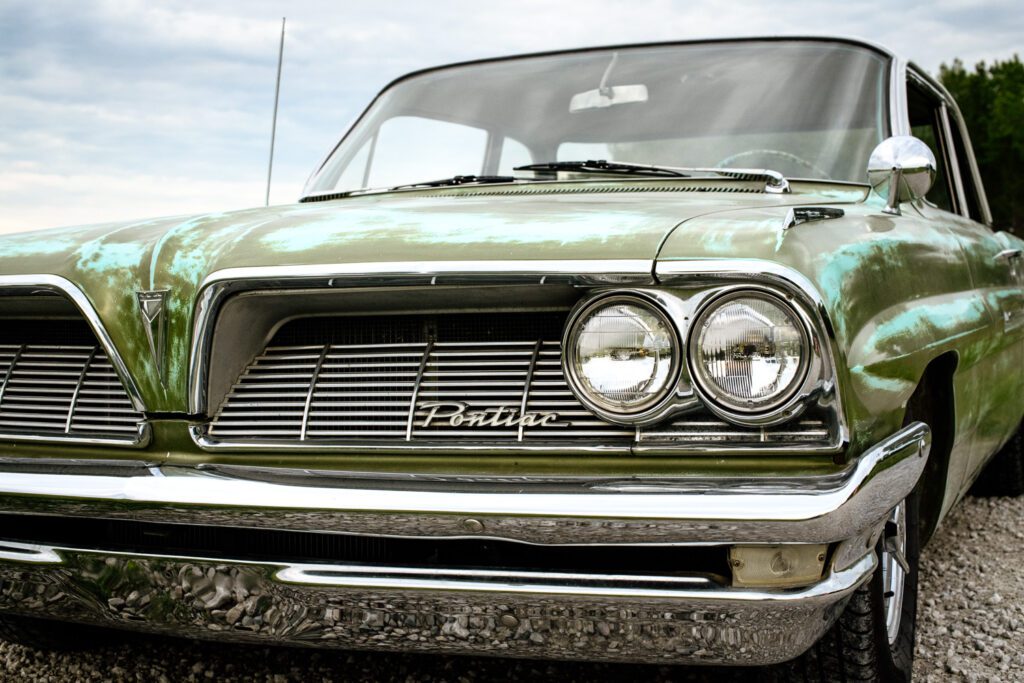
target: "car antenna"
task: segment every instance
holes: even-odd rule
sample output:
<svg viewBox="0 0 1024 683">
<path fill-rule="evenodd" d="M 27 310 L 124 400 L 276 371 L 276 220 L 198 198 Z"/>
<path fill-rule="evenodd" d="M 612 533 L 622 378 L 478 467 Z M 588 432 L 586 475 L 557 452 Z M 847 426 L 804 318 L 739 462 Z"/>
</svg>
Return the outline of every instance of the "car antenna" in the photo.
<svg viewBox="0 0 1024 683">
<path fill-rule="evenodd" d="M 276 127 L 278 111 L 281 77 L 282 70 L 286 17 L 282 17 L 282 22 L 279 49 L 275 90 L 270 147 L 266 188 L 265 201 L 265 206 L 269 206 L 271 184 L 276 134 Z"/>
</svg>

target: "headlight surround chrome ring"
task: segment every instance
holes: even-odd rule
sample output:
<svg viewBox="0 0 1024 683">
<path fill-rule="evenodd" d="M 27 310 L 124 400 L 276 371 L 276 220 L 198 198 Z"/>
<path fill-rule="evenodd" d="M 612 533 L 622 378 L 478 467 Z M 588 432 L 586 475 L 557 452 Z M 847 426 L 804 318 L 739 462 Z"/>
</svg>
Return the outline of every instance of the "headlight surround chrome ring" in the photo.
<svg viewBox="0 0 1024 683">
<path fill-rule="evenodd" d="M 658 302 L 639 293 L 610 293 L 588 301 L 574 312 L 567 322 L 563 338 L 562 364 L 567 383 L 577 399 L 598 416 L 610 422 L 633 425 L 643 423 L 653 415 L 658 414 L 663 406 L 672 399 L 679 383 L 683 365 L 681 337 L 672 318 Z M 664 333 L 668 340 L 667 356 L 655 359 L 655 363 L 667 361 L 668 365 L 657 387 L 645 399 L 628 402 L 610 400 L 594 387 L 580 363 L 578 343 L 581 333 L 587 333 L 584 328 L 602 312 L 617 307 L 640 309 L 649 319 L 643 320 L 637 315 L 631 322 L 641 331 L 646 323 L 657 321 L 661 330 L 651 330 L 656 333 Z"/>
<path fill-rule="evenodd" d="M 708 407 L 719 416 L 739 424 L 752 425 L 769 424 L 792 417 L 793 411 L 787 410 L 805 385 L 815 348 L 808 321 L 802 311 L 784 298 L 774 293 L 759 289 L 741 288 L 727 291 L 705 302 L 696 315 L 688 332 L 687 349 L 687 362 L 689 374 L 695 390 Z M 760 399 L 753 399 L 732 394 L 710 375 L 704 363 L 703 339 L 714 317 L 730 305 L 735 305 L 739 300 L 758 301 L 774 306 L 791 324 L 800 346 L 800 357 L 793 373 L 783 388 Z M 755 339 L 747 343 L 756 343 Z"/>
</svg>

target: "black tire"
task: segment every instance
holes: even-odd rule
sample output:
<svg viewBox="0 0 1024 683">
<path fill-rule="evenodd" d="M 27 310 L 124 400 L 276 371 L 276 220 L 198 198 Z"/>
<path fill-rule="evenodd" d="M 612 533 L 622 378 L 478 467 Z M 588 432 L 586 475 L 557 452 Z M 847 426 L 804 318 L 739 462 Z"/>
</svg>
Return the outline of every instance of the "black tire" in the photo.
<svg viewBox="0 0 1024 683">
<path fill-rule="evenodd" d="M 905 579 L 900 624 L 895 642 L 890 646 L 886 626 L 885 590 L 881 563 L 870 580 L 855 591 L 836 623 L 807 653 L 781 667 L 779 680 L 813 682 L 846 683 L 871 681 L 904 683 L 911 680 L 916 626 L 918 579 L 918 563 L 920 551 L 919 514 L 920 494 L 915 491 L 906 501 L 906 544 L 905 557 L 910 568 Z M 878 546 L 878 558 L 882 557 L 885 535 Z"/>
<path fill-rule="evenodd" d="M 981 497 L 1017 497 L 1024 494 L 1024 434 L 1019 430 L 988 463 L 970 490 L 971 495 Z"/>
<path fill-rule="evenodd" d="M 0 618 L 0 640 L 42 651 L 72 651 L 90 649 L 112 643 L 112 630 L 72 623 L 14 615 L 2 614 Z"/>
</svg>

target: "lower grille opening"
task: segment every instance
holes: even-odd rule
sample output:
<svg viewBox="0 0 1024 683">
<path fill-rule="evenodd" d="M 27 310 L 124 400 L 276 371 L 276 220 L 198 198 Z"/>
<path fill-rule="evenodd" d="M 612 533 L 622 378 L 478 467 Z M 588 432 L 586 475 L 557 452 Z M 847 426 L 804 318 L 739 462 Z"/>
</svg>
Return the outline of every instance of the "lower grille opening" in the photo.
<svg viewBox="0 0 1024 683">
<path fill-rule="evenodd" d="M 395 567 L 571 572 L 591 575 L 614 574 L 678 576 L 704 575 L 724 582 L 729 573 L 725 546 L 542 546 L 487 539 L 437 539 L 399 538 L 243 528 L 149 523 L 118 520 L 12 515 L 0 515 L 0 538 L 9 541 L 121 552 L 289 563 L 324 563 Z"/>
<path fill-rule="evenodd" d="M 135 409 L 110 359 L 84 319 L 27 319 L 1 318 L 0 323 L 0 441 L 6 435 L 17 438 L 102 439 L 106 442 L 123 442 L 129 446 L 138 440 L 144 417 Z"/>
</svg>

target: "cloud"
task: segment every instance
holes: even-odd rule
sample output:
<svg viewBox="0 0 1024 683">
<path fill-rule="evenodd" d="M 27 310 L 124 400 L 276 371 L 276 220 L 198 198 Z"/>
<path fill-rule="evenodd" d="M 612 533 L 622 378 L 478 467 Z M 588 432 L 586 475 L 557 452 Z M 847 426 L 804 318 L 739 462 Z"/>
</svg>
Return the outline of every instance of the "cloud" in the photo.
<svg viewBox="0 0 1024 683">
<path fill-rule="evenodd" d="M 0 234 L 68 223 L 68 206 L 74 207 L 74 224 L 86 224 L 137 219 L 169 215 L 183 215 L 244 208 L 262 203 L 261 187 L 253 183 L 229 180 L 213 180 L 174 176 L 103 173 L 58 174 L 39 169 L 33 164 L 24 164 L 0 172 L 0 196 L 5 197 L 5 208 L 0 214 Z M 281 190 L 288 197 L 296 197 L 301 189 L 298 184 L 282 185 Z"/>
<path fill-rule="evenodd" d="M 506 54 L 593 45 L 739 35 L 847 33 L 869 37 L 908 55 L 930 71 L 958 56 L 968 63 L 1009 58 L 1022 43 L 1024 16 L 1015 2 L 960 0 L 919 2 L 794 0 L 781 7 L 751 0 L 720 3 L 673 0 L 493 0 L 451 0 L 431 3 L 312 0 L 283 3 L 266 0 L 182 0 L 154 3 L 143 0 L 49 0 L 6 0 L 0 7 L 4 38 L 0 45 L 0 165 L 7 190 L 0 190 L 0 231 L 152 214 L 253 205 L 263 196 L 280 16 L 289 15 L 273 201 L 293 201 L 311 169 L 383 84 L 407 71 L 441 63 Z"/>
</svg>

